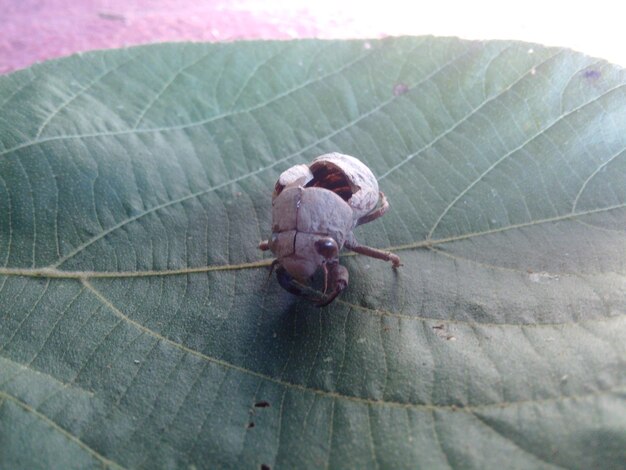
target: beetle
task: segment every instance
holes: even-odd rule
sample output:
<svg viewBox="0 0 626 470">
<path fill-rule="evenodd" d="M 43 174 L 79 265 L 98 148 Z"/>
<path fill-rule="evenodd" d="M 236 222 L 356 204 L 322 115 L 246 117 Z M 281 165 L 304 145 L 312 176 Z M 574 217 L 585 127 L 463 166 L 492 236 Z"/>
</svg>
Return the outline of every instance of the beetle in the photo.
<svg viewBox="0 0 626 470">
<path fill-rule="evenodd" d="M 372 221 L 384 215 L 390 206 L 383 192 L 379 191 L 378 182 L 369 168 L 355 157 L 338 153 L 327 153 L 316 158 L 308 165 L 302 164 L 291 167 L 280 175 L 272 196 L 272 237 L 260 243 L 258 248 L 264 251 L 271 250 L 276 257 L 271 266 L 270 273 L 275 269 L 279 283 L 284 289 L 296 295 L 305 296 L 299 285 L 306 285 L 320 268 L 324 274 L 324 295 L 315 303 L 320 307 L 330 304 L 348 285 L 349 274 L 346 268 L 339 264 L 339 252 L 343 247 L 360 254 L 391 262 L 395 269 L 401 265 L 399 257 L 393 253 L 358 244 L 352 232 L 355 227 Z"/>
</svg>

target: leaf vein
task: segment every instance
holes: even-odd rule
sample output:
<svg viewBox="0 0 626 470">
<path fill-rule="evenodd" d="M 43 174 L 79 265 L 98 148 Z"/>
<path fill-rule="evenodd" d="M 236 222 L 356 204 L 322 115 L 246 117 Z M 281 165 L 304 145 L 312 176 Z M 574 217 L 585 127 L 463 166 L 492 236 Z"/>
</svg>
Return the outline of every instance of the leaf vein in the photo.
<svg viewBox="0 0 626 470">
<path fill-rule="evenodd" d="M 311 393 L 318 396 L 329 398 L 336 398 L 355 403 L 360 403 L 368 406 L 386 406 L 427 411 L 438 410 L 445 410 L 453 412 L 465 411 L 470 412 L 477 410 L 511 407 L 532 404 L 545 403 L 579 399 L 585 397 L 594 396 L 626 390 L 626 384 L 621 384 L 617 386 L 592 392 L 582 395 L 561 395 L 540 399 L 533 399 L 505 402 L 470 405 L 461 407 L 454 404 L 448 405 L 376 400 L 369 398 L 348 395 L 338 392 L 325 390 L 291 382 L 252 370 L 206 354 L 188 347 L 162 335 L 148 328 L 127 316 L 107 299 L 104 295 L 87 281 L 83 278 L 82 283 L 91 291 L 93 295 L 116 315 L 122 321 L 132 326 L 142 333 L 150 336 L 170 346 L 190 354 L 204 361 L 214 364 L 230 371 L 234 371 L 276 384 L 287 389 Z"/>
<path fill-rule="evenodd" d="M 583 183 L 577 193 L 573 203 L 571 213 L 575 213 L 579 200 L 591 181 L 605 168 L 612 162 L 616 159 L 623 155 L 626 155 L 626 148 L 624 148 L 614 154 L 608 159 L 597 167 L 588 177 Z"/>
<path fill-rule="evenodd" d="M 132 56 L 128 59 L 121 62 L 112 68 L 107 69 L 73 94 L 51 113 L 48 116 L 42 123 L 35 134 L 34 140 L 38 140 L 44 130 L 50 123 L 62 110 L 67 108 L 71 103 L 83 95 L 88 90 L 98 83 L 108 75 L 116 71 L 134 59 L 136 57 Z"/>
<path fill-rule="evenodd" d="M 76 444 L 99 461 L 106 467 L 111 467 L 119 469 L 123 469 L 124 468 L 116 462 L 105 457 L 87 444 L 79 438 L 68 431 L 27 403 L 12 395 L 11 395 L 5 391 L 0 391 L 0 397 L 15 404 L 27 412 L 33 415 L 72 442 Z"/>
<path fill-rule="evenodd" d="M 31 366 L 32 364 L 43 350 L 49 342 L 55 330 L 65 315 L 70 309 L 72 306 L 85 290 L 84 285 L 74 296 L 70 301 L 58 315 L 52 326 L 50 330 L 46 335 L 44 341 L 38 350 L 28 363 L 28 366 Z M 46 286 L 46 290 L 48 289 L 49 283 Z M 34 306 L 33 310 L 36 308 Z"/>
<path fill-rule="evenodd" d="M 584 103 L 561 115 L 549 124 L 545 126 L 536 133 L 527 139 L 518 146 L 506 153 L 492 164 L 453 199 L 440 215 L 429 232 L 427 238 L 430 239 L 445 216 L 456 204 L 459 200 L 503 162 L 507 160 L 512 155 L 516 153 L 525 147 L 539 137 L 543 135 L 550 129 L 567 117 L 577 112 L 594 103 L 601 98 L 617 90 L 626 86 L 625 84 L 620 84 L 604 92 L 600 95 L 592 100 Z"/>
<path fill-rule="evenodd" d="M 211 51 L 208 50 L 197 59 L 188 64 L 181 66 L 165 84 L 161 88 L 142 110 L 136 120 L 132 127 L 133 130 L 138 128 L 139 125 L 149 111 L 154 106 L 167 90 L 181 75 L 185 71 L 204 60 L 208 57 Z"/>
<path fill-rule="evenodd" d="M 524 453 L 529 455 L 548 465 L 553 468 L 557 468 L 565 470 L 566 467 L 561 466 L 549 461 L 543 456 L 538 453 L 515 441 L 512 437 L 508 436 L 504 433 L 493 426 L 484 419 L 475 413 L 470 413 L 473 417 L 491 431 L 504 439 L 509 442 L 515 447 L 519 449 Z"/>
<path fill-rule="evenodd" d="M 431 415 L 432 421 L 431 421 L 434 440 L 439 449 L 445 463 L 448 468 L 453 468 L 449 460 L 446 449 L 442 446 L 441 440 L 439 436 L 439 430 L 437 424 L 437 415 L 436 410 L 432 410 Z"/>
<path fill-rule="evenodd" d="M 204 195 L 263 172 L 298 156 L 352 127 L 361 121 L 371 116 L 390 103 L 394 101 L 397 97 L 394 96 L 381 102 L 370 110 L 341 127 L 322 137 L 302 148 L 298 151 L 275 161 L 266 166 L 244 174 L 222 183 L 158 205 L 139 213 L 116 224 L 104 231 L 86 241 L 69 252 L 50 267 L 56 268 L 94 243 L 116 230 L 147 215 L 170 206 Z M 460 58 L 462 56 L 458 56 L 445 64 L 420 81 L 422 83 L 428 80 L 433 76 L 441 72 L 444 68 Z"/>
<path fill-rule="evenodd" d="M 473 109 L 461 119 L 456 121 L 453 125 L 440 134 L 423 147 L 404 158 L 402 161 L 395 165 L 377 178 L 380 180 L 385 178 L 390 174 L 403 166 L 426 150 L 433 147 L 438 142 L 472 117 L 488 104 L 510 91 L 512 87 L 519 83 L 529 74 L 532 69 L 529 69 L 510 84 L 494 95 L 490 98 L 484 101 L 477 107 Z M 562 52 L 558 52 L 544 60 L 539 65 L 545 64 L 559 55 Z"/>
<path fill-rule="evenodd" d="M 0 109 L 3 109 L 6 105 L 8 103 L 12 100 L 14 96 L 21 92 L 21 91 L 32 83 L 37 77 L 32 68 L 27 69 L 30 76 L 29 79 L 18 87 L 16 89 L 13 93 L 10 93 L 4 101 L 0 105 Z"/>
<path fill-rule="evenodd" d="M 245 109 L 219 114 L 205 119 L 183 124 L 140 129 L 126 129 L 115 131 L 55 136 L 21 143 L 10 148 L 0 151 L 0 156 L 13 153 L 18 150 L 40 144 L 53 141 L 115 136 L 124 135 L 135 135 L 149 133 L 157 133 L 169 131 L 189 129 L 195 127 L 199 127 L 212 122 L 228 118 L 238 114 L 245 114 L 265 107 L 308 86 L 331 77 L 339 74 L 370 55 L 371 54 L 364 54 L 327 74 L 308 80 L 297 86 L 284 92 L 278 94 L 267 100 Z"/>
<path fill-rule="evenodd" d="M 371 405 L 366 405 L 366 409 L 368 421 L 367 420 L 368 426 L 367 425 L 368 433 L 368 439 L 372 460 L 374 464 L 376 469 L 380 469 L 380 464 L 379 464 L 376 452 L 376 448 L 373 437 L 373 428 L 371 412 Z"/>
<path fill-rule="evenodd" d="M 428 234 L 428 239 L 431 239 L 435 231 L 443 219 L 453 206 L 475 186 L 479 183 L 491 172 L 512 155 L 516 153 L 525 147 L 567 117 L 594 103 L 601 98 L 625 86 L 626 85 L 620 84 L 604 92 L 599 96 L 576 107 L 564 114 L 559 115 L 559 117 L 544 127 L 513 149 L 506 153 L 493 163 L 452 200 L 437 219 Z M 481 105 L 478 109 L 484 105 Z"/>
<path fill-rule="evenodd" d="M 33 313 L 45 295 L 46 294 L 50 284 L 50 280 L 47 281 L 40 295 L 37 299 L 32 307 L 20 322 L 14 329 L 13 333 L 5 343 L 5 344 L 0 347 L 0 351 L 7 350 L 5 349 L 9 346 L 24 324 L 30 317 Z M 24 284 L 20 293 L 20 297 L 22 292 L 26 289 L 27 285 Z"/>
<path fill-rule="evenodd" d="M 234 98 L 230 107 L 230 112 L 233 114 L 239 100 L 246 89 L 259 70 L 264 67 L 277 57 L 279 57 L 288 47 L 283 47 L 277 52 L 257 64 L 246 78 L 240 87 Z"/>
</svg>

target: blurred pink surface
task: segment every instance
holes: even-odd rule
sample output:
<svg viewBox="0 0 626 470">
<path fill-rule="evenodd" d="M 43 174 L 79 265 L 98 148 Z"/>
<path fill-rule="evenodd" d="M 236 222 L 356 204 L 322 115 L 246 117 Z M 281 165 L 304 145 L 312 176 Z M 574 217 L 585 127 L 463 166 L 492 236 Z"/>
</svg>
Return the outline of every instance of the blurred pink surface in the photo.
<svg viewBox="0 0 626 470">
<path fill-rule="evenodd" d="M 68 55 L 76 52 L 166 41 L 223 41 L 241 39 L 284 39 L 300 37 L 347 37 L 364 35 L 356 27 L 349 14 L 336 11 L 313 15 L 304 2 L 257 1 L 197 0 L 0 0 L 0 74 L 29 66 L 36 62 Z"/>
<path fill-rule="evenodd" d="M 489 0 L 466 2 L 459 0 L 443 0 L 429 3 L 388 0 L 376 3 L 353 0 L 203 0 L 0 0 L 0 74 L 31 65 L 35 62 L 63 56 L 77 52 L 167 41 L 230 41 L 238 39 L 284 39 L 309 37 L 328 38 L 357 38 L 407 34 L 420 35 L 458 36 L 468 39 L 514 39 L 572 48 L 625 65 L 626 60 L 621 23 L 623 16 L 608 0 L 596 0 L 592 9 L 585 3 L 568 3 L 568 21 L 562 22 L 562 5 L 541 0 L 529 0 L 512 4 L 495 4 Z"/>
</svg>

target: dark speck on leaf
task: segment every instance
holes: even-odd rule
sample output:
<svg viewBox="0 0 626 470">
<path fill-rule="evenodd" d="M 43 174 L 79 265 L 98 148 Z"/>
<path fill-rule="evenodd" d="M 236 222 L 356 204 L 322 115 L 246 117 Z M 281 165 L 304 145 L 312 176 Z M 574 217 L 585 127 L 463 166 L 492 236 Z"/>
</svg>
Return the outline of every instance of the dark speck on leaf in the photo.
<svg viewBox="0 0 626 470">
<path fill-rule="evenodd" d="M 395 96 L 399 96 L 404 94 L 408 92 L 409 88 L 406 84 L 402 83 L 397 83 L 393 88 L 393 95 Z"/>
<path fill-rule="evenodd" d="M 270 466 L 266 464 L 262 464 L 260 468 L 262 469 L 260 470 L 271 470 L 271 467 Z"/>
<path fill-rule="evenodd" d="M 270 403 L 266 401 L 258 401 L 260 402 L 256 402 L 254 406 L 258 408 L 263 408 L 270 407 Z"/>
<path fill-rule="evenodd" d="M 583 72 L 584 79 L 585 78 L 589 80 L 596 80 L 601 77 L 601 72 L 597 70 L 593 69 L 589 69 Z"/>
<path fill-rule="evenodd" d="M 98 12 L 98 16 L 104 20 L 117 21 L 125 22 L 125 16 L 120 14 L 104 12 Z"/>
<path fill-rule="evenodd" d="M 254 428 L 255 427 L 255 423 L 253 422 L 249 422 L 247 426 L 248 429 Z"/>
</svg>

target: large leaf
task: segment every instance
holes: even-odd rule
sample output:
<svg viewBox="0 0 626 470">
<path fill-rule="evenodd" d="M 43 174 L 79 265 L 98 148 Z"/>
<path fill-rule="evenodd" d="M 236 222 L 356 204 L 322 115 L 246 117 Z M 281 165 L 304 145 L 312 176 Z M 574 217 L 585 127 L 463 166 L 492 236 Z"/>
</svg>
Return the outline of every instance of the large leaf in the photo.
<svg viewBox="0 0 626 470">
<path fill-rule="evenodd" d="M 626 463 L 626 75 L 624 70 L 570 51 L 509 42 L 474 43 L 450 39 L 406 38 L 366 42 L 316 41 L 162 45 L 86 54 L 48 63 L 0 78 L 0 468 L 73 467 L 320 468 L 618 468 Z M 330 150 L 359 156 L 376 174 L 393 207 L 384 218 L 356 230 L 360 242 L 397 251 L 405 265 L 396 273 L 386 263 L 358 256 L 342 258 L 352 275 L 350 288 L 330 308 L 318 309 L 282 290 L 274 279 L 266 283 L 269 261 L 256 247 L 270 232 L 270 194 L 279 172 Z"/>
</svg>

